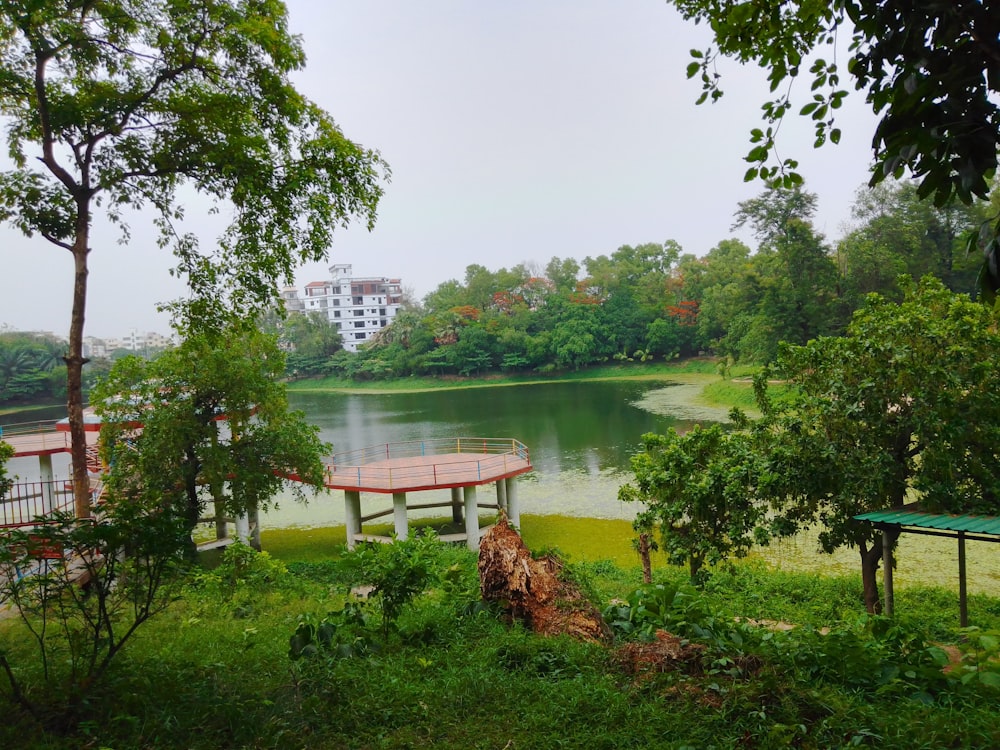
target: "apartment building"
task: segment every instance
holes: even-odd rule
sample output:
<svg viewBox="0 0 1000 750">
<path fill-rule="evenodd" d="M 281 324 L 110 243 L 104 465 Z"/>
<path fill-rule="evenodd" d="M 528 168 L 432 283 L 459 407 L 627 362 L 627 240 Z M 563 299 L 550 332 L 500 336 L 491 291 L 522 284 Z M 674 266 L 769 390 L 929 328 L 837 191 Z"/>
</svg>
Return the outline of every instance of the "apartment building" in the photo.
<svg viewBox="0 0 1000 750">
<path fill-rule="evenodd" d="M 341 333 L 344 349 L 354 352 L 380 330 L 389 325 L 402 305 L 402 280 L 376 277 L 353 277 L 351 264 L 335 264 L 330 266 L 331 280 L 311 282 L 305 285 L 303 298 L 299 298 L 297 289 L 287 288 L 281 292 L 287 311 L 318 312 L 325 314 Z"/>
</svg>

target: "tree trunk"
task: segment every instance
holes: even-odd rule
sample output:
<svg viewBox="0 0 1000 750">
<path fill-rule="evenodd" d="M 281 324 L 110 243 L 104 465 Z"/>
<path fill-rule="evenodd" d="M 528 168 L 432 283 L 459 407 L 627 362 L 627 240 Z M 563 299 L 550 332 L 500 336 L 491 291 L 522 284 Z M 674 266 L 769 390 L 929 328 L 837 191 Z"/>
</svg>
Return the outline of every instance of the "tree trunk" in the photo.
<svg viewBox="0 0 1000 750">
<path fill-rule="evenodd" d="M 640 533 L 639 537 L 638 550 L 641 560 L 643 576 L 643 584 L 650 584 L 652 581 L 650 551 L 650 541 L 648 533 Z"/>
<path fill-rule="evenodd" d="M 75 514 L 77 518 L 86 518 L 91 515 L 90 500 L 90 486 L 86 460 L 86 436 L 84 426 L 82 384 L 82 368 L 87 361 L 83 355 L 83 344 L 88 270 L 87 263 L 89 232 L 89 211 L 82 207 L 78 211 L 76 234 L 72 250 L 75 269 L 73 302 L 67 355 L 65 359 L 67 367 L 67 414 L 70 428 L 71 446 L 72 478 Z"/>
<path fill-rule="evenodd" d="M 704 561 L 704 555 L 698 554 L 690 554 L 689 559 L 690 581 L 693 586 L 700 587 L 700 575 Z"/>
<path fill-rule="evenodd" d="M 870 549 L 863 542 L 860 546 L 860 552 L 862 567 L 862 577 L 865 607 L 870 614 L 880 614 L 882 610 L 882 604 L 879 594 L 877 580 L 877 574 L 882 551 L 881 533 L 875 537 Z"/>
</svg>

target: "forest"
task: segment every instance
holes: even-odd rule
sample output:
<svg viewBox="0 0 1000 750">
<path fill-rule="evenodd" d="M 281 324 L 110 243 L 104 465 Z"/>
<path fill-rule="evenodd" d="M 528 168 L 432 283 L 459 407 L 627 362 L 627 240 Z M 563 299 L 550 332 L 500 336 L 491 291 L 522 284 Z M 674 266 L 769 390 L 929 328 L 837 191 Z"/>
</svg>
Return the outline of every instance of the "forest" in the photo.
<svg viewBox="0 0 1000 750">
<path fill-rule="evenodd" d="M 757 247 L 730 237 L 700 256 L 687 253 L 674 241 L 621 246 L 609 254 L 583 259 L 553 257 L 543 268 L 527 262 L 493 271 L 475 263 L 467 267 L 464 279 L 444 281 L 419 303 L 407 304 L 373 342 L 355 354 L 338 348 L 337 332 L 319 316 L 270 317 L 265 326 L 280 333 L 289 351 L 288 372 L 294 376 L 337 376 L 361 381 L 417 375 L 469 375 L 576 370 L 599 362 L 666 359 L 711 353 L 727 363 L 764 363 L 774 360 L 780 341 L 801 345 L 818 336 L 843 334 L 852 315 L 871 292 L 899 301 L 899 278 L 935 275 L 952 291 L 974 293 L 983 258 L 966 252 L 967 238 L 989 219 L 990 203 L 938 207 L 919 199 L 916 184 L 904 182 L 859 191 L 853 206 L 853 225 L 832 245 L 814 226 L 818 197 L 802 188 L 772 188 L 738 206 L 731 229 L 751 233 Z"/>
</svg>

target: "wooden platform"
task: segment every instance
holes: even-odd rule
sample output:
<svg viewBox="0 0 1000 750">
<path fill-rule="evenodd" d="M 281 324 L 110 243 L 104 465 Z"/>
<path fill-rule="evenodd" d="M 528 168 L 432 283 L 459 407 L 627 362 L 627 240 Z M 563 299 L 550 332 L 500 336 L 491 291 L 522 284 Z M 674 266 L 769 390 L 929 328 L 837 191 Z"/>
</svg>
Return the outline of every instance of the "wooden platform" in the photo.
<svg viewBox="0 0 1000 750">
<path fill-rule="evenodd" d="M 528 459 L 514 453 L 492 454 L 462 453 L 399 457 L 377 460 L 358 466 L 329 466 L 324 482 L 329 489 L 350 490 L 380 493 L 395 493 L 480 485 L 494 482 L 531 471 L 533 467 Z"/>
</svg>

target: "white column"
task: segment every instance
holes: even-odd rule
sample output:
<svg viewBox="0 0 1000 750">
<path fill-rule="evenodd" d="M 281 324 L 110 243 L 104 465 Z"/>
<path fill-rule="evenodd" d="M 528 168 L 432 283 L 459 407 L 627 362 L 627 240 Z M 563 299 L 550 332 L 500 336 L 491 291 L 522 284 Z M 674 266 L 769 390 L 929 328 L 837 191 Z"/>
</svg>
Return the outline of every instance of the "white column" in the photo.
<svg viewBox="0 0 1000 750">
<path fill-rule="evenodd" d="M 475 486 L 464 486 L 465 516 L 465 524 L 467 539 L 467 546 L 474 550 L 478 549 L 480 540 L 479 531 L 479 522 L 476 490 Z"/>
<path fill-rule="evenodd" d="M 519 529 L 520 527 L 520 514 L 516 480 L 515 476 L 505 479 L 509 523 Z"/>
<path fill-rule="evenodd" d="M 361 532 L 360 491 L 345 490 L 345 501 L 346 533 L 348 549 L 354 549 L 356 538 Z"/>
<path fill-rule="evenodd" d="M 47 515 L 53 510 L 55 505 L 54 498 L 54 479 L 51 455 L 39 455 L 39 465 L 41 485 L 42 503 L 42 512 Z"/>
<path fill-rule="evenodd" d="M 463 504 L 462 489 L 459 487 L 452 487 L 451 491 L 453 522 L 457 524 L 462 523 L 462 502 Z"/>
<path fill-rule="evenodd" d="M 506 485 L 506 480 L 500 479 L 495 483 L 496 489 L 497 503 L 500 509 L 507 513 L 508 507 Z"/>
<path fill-rule="evenodd" d="M 406 541 L 408 538 L 408 528 L 406 498 L 406 494 L 401 492 L 393 493 L 393 506 L 394 528 L 397 539 Z"/>
</svg>

